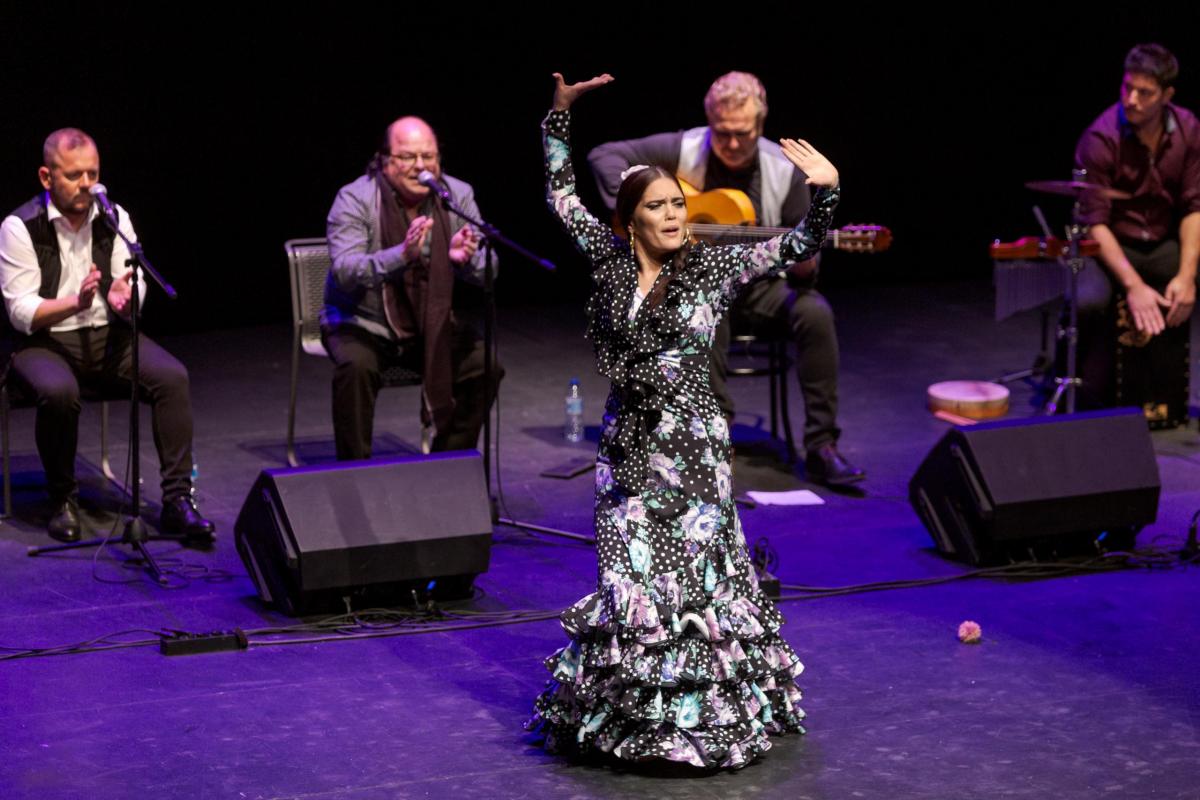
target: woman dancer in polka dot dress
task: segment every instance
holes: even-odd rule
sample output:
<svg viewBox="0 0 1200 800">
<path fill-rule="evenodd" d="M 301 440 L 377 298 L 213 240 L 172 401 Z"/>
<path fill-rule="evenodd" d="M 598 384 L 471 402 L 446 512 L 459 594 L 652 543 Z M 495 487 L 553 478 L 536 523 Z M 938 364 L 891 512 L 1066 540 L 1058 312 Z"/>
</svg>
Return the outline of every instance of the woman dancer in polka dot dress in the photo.
<svg viewBox="0 0 1200 800">
<path fill-rule="evenodd" d="M 545 662 L 554 677 L 538 699 L 528 727 L 541 733 L 548 751 L 609 754 L 628 760 L 666 759 L 702 767 L 741 767 L 770 747 L 767 734 L 803 730 L 796 677 L 803 669 L 793 649 L 777 634 L 783 618 L 758 586 L 733 500 L 727 424 L 710 389 L 708 363 L 714 328 L 739 288 L 760 276 L 814 256 L 822 243 L 840 192 L 835 166 L 805 142 L 783 139 L 783 151 L 817 190 L 806 220 L 789 233 L 757 245 L 712 246 L 688 243 L 686 202 L 677 180 L 659 167 L 632 167 L 622 179 L 616 211 L 628 245 L 586 211 L 577 197 L 570 156 L 568 108 L 580 95 L 613 80 L 607 75 L 568 86 L 557 73 L 553 108 L 543 124 L 549 203 L 593 268 L 594 292 L 586 309 L 599 371 L 611 379 L 597 464 L 595 518 L 599 587 L 561 615 L 571 642 Z"/>
</svg>

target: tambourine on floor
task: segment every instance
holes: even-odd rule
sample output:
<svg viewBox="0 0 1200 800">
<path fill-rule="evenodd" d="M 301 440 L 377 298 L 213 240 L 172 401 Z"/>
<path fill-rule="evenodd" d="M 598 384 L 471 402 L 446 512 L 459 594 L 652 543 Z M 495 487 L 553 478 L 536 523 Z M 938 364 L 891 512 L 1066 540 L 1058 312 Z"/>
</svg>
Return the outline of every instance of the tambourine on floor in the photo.
<svg viewBox="0 0 1200 800">
<path fill-rule="evenodd" d="M 1009 410 L 1010 392 L 1004 385 L 986 381 L 957 380 L 934 383 L 927 388 L 927 403 L 930 410 L 938 417 L 956 424 L 969 424 L 976 421 L 994 419 L 1004 416 Z"/>
</svg>

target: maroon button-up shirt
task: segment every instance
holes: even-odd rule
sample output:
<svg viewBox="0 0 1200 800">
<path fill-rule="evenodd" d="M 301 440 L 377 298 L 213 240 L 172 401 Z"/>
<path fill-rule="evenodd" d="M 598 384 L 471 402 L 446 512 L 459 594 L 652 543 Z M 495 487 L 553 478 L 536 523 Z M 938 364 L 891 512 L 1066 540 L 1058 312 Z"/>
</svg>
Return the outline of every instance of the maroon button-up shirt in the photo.
<svg viewBox="0 0 1200 800">
<path fill-rule="evenodd" d="M 1103 112 L 1081 136 L 1075 152 L 1076 166 L 1087 170 L 1087 181 L 1131 193 L 1130 200 L 1108 200 L 1087 192 L 1080 199 L 1083 224 L 1107 224 L 1120 241 L 1154 242 L 1178 236 L 1179 219 L 1192 212 L 1200 211 L 1200 122 L 1191 111 L 1167 103 L 1165 131 L 1157 151 L 1153 153 L 1143 144 L 1125 118 L 1118 102 Z"/>
</svg>

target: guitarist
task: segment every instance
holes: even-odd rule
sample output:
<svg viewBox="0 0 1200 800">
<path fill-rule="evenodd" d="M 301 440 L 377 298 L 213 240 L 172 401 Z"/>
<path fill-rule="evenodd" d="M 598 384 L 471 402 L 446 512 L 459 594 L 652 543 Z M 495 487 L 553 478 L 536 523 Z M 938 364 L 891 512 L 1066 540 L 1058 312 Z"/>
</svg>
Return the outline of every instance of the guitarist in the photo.
<svg viewBox="0 0 1200 800">
<path fill-rule="evenodd" d="M 715 80 L 703 100 L 709 125 L 689 130 L 603 144 L 587 156 L 604 202 L 612 211 L 622 171 L 636 164 L 653 164 L 667 168 L 698 189 L 708 191 L 720 188 L 741 190 L 749 197 L 760 225 L 791 227 L 804 217 L 811 199 L 805 175 L 784 158 L 777 143 L 761 137 L 768 104 L 764 87 L 754 74 L 733 71 Z M 731 326 L 769 337 L 789 337 L 795 342 L 797 371 L 805 407 L 806 473 L 811 480 L 830 485 L 845 485 L 861 481 L 866 473 L 852 464 L 836 449 L 840 433 L 837 423 L 838 346 L 832 311 L 826 299 L 816 289 L 817 259 L 794 264 L 788 278 L 764 278 L 743 290 L 717 331 L 712 351 L 711 385 L 726 416 L 733 419 L 734 405 L 725 383 Z"/>
</svg>

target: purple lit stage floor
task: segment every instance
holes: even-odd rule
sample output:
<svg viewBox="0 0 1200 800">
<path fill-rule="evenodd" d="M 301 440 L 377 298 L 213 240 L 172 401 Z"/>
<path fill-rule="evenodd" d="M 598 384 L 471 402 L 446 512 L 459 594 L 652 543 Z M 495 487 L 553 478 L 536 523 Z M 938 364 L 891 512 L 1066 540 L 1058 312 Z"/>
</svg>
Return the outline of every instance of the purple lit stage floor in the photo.
<svg viewBox="0 0 1200 800">
<path fill-rule="evenodd" d="M 1200 589 L 1195 568 L 1024 581 L 971 580 L 930 587 L 786 602 L 786 635 L 809 666 L 803 678 L 810 733 L 780 738 L 764 760 L 740 772 L 692 779 L 567 764 L 540 751 L 520 728 L 546 676 L 540 661 L 564 641 L 556 622 L 330 643 L 253 647 L 245 652 L 169 658 L 148 647 L 8 661 L 0 664 L 0 796 L 7 798 L 479 798 L 762 797 L 799 798 L 1200 797 Z M 0 527 L 0 644 L 9 647 L 65 645 L 128 630 L 259 628 L 291 621 L 261 605 L 232 545 L 232 523 L 257 472 L 283 464 L 290 331 L 273 326 L 166 340 L 191 369 L 196 411 L 200 501 L 219 526 L 220 541 L 211 553 L 155 543 L 151 549 L 187 580 L 165 591 L 110 552 L 26 558 L 26 547 L 47 542 L 30 410 L 13 413 L 17 516 Z M 973 285 L 831 290 L 843 343 L 842 450 L 871 474 L 860 497 L 817 489 L 824 506 L 743 510 L 748 537 L 769 536 L 785 583 L 827 586 L 956 575 L 966 568 L 939 558 L 906 500 L 907 479 L 947 426 L 924 410 L 924 387 L 938 380 L 992 377 L 1030 362 L 1036 348 L 1036 319 L 992 323 L 989 288 Z M 501 411 L 499 460 L 507 509 L 517 519 L 590 534 L 590 474 L 566 481 L 540 478 L 538 472 L 595 448 L 561 441 L 563 394 L 572 375 L 583 379 L 589 421 L 596 422 L 606 386 L 593 372 L 578 308 L 501 309 L 501 357 L 508 371 Z M 592 589 L 595 557 L 588 546 L 498 528 L 489 572 L 478 579 L 477 610 L 560 609 Z M 1138 541 L 1177 548 L 1200 501 L 1200 447 L 1194 419 L 1189 429 L 1153 435 L 1164 487 L 1158 520 Z M 739 407 L 737 489 L 813 488 L 757 446 L 767 397 L 762 381 L 734 382 Z M 327 363 L 304 359 L 298 424 L 304 456 L 313 463 L 332 457 Z M 402 450 L 418 440 L 415 390 L 385 391 L 377 424 L 381 453 Z M 114 496 L 97 476 L 96 408 L 86 408 L 79 462 L 93 525 L 110 524 Z M 957 643 L 955 629 L 966 618 L 981 623 L 985 640 L 977 647 Z M 157 466 L 148 434 L 141 462 L 155 504 Z M 1015 388 L 1012 417 L 1030 414 L 1028 389 Z M 115 464 L 124 459 L 124 421 L 117 419 Z M 799 432 L 803 414 L 792 390 L 793 419 Z"/>
</svg>

